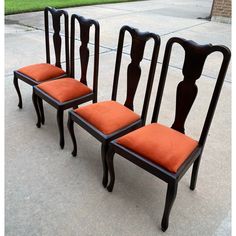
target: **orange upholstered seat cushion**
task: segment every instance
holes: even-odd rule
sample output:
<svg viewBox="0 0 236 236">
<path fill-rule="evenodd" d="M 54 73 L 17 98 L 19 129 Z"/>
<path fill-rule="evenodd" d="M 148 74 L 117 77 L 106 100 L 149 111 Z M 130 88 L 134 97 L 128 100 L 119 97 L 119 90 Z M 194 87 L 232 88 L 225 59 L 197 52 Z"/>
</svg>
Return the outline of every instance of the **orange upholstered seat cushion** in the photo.
<svg viewBox="0 0 236 236">
<path fill-rule="evenodd" d="M 146 158 L 172 172 L 176 173 L 178 169 L 186 159 L 198 145 L 198 142 L 187 136 L 175 130 L 160 124 L 155 123 L 145 126 L 126 135 L 119 138 L 116 142 L 121 145 Z"/>
<path fill-rule="evenodd" d="M 107 135 L 115 132 L 116 131 L 129 125 L 140 119 L 140 116 L 132 111 L 126 107 L 117 102 L 113 101 L 103 101 L 105 102 L 101 102 L 81 107 L 75 110 L 75 112 L 96 128 L 103 133 Z"/>
<path fill-rule="evenodd" d="M 36 81 L 40 82 L 58 77 L 64 75 L 66 72 L 60 68 L 50 64 L 44 63 L 40 63 L 42 64 L 35 64 L 24 67 L 19 69 L 18 71 L 22 73 Z"/>
<path fill-rule="evenodd" d="M 60 102 L 64 102 L 78 98 L 83 96 L 92 92 L 92 90 L 88 87 L 82 83 L 75 79 L 71 78 L 62 78 L 62 79 L 45 82 L 38 85 L 36 86 L 52 97 Z"/>
</svg>

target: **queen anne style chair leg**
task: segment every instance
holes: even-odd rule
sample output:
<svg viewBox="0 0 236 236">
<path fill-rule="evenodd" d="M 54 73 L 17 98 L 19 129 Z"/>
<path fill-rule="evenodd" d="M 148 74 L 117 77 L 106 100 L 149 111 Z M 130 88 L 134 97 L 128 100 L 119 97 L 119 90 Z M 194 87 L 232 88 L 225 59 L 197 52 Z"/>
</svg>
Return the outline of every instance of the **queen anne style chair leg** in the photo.
<svg viewBox="0 0 236 236">
<path fill-rule="evenodd" d="M 32 95 L 32 99 L 36 113 L 37 117 L 37 121 L 36 125 L 39 129 L 41 126 L 41 117 L 39 107 L 38 101 L 38 97 L 34 92 Z"/>
<path fill-rule="evenodd" d="M 169 218 L 170 212 L 176 197 L 177 193 L 178 184 L 177 181 L 173 183 L 168 183 L 166 197 L 165 206 L 163 215 L 161 225 L 162 230 L 164 233 L 167 229 L 169 224 Z"/>
<path fill-rule="evenodd" d="M 107 185 L 107 190 L 110 192 L 112 192 L 114 186 L 115 180 L 115 175 L 113 161 L 114 163 L 114 156 L 115 152 L 114 152 L 113 148 L 109 147 L 107 155 L 107 163 L 110 176 L 110 182 L 108 186 Z"/>
<path fill-rule="evenodd" d="M 73 149 L 72 154 L 74 157 L 77 155 L 77 146 L 74 130 L 74 122 L 70 117 L 70 112 L 69 115 L 67 126 L 72 140 L 73 145 Z"/>
<path fill-rule="evenodd" d="M 14 72 L 14 76 L 13 83 L 14 81 L 14 86 L 17 92 L 19 100 L 18 106 L 21 110 L 22 108 L 22 98 L 18 83 L 18 79 L 15 73 Z"/>
</svg>

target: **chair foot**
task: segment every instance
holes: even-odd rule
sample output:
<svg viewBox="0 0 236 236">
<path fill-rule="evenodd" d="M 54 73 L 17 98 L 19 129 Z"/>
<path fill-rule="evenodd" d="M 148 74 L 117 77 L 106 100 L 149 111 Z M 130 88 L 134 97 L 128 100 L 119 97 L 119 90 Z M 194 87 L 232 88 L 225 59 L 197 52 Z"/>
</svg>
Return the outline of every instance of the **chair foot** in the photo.
<svg viewBox="0 0 236 236">
<path fill-rule="evenodd" d="M 168 228 L 169 222 L 169 218 L 170 212 L 176 197 L 178 184 L 177 182 L 173 183 L 170 183 L 168 184 L 166 198 L 165 207 L 162 219 L 161 226 L 162 231 L 165 232 Z"/>
<path fill-rule="evenodd" d="M 108 186 L 107 185 L 107 190 L 110 192 L 112 192 L 114 185 L 115 179 L 114 164 L 113 166 L 114 155 L 115 153 L 112 147 L 110 146 L 107 153 L 106 157 L 108 168 L 108 170 L 110 174 L 110 182 Z"/>
<path fill-rule="evenodd" d="M 18 106 L 21 110 L 23 106 L 22 103 L 22 99 L 21 94 L 18 83 L 18 79 L 16 75 L 15 74 L 14 72 L 14 77 L 13 81 L 15 89 L 16 89 L 19 100 L 18 105 Z"/>
<path fill-rule="evenodd" d="M 77 151 L 74 150 L 71 152 L 72 156 L 75 156 L 73 157 L 77 156 Z"/>
<path fill-rule="evenodd" d="M 108 181 L 108 177 L 107 176 L 103 176 L 102 184 L 105 189 L 107 186 Z"/>
<path fill-rule="evenodd" d="M 70 135 L 72 140 L 73 146 L 73 150 L 71 154 L 75 157 L 77 154 L 77 147 L 75 135 L 74 130 L 74 122 L 71 117 L 71 113 L 69 112 L 68 120 L 67 125 L 69 132 Z"/>
<path fill-rule="evenodd" d="M 61 144 L 60 145 L 61 149 L 64 149 L 64 141 L 59 143 Z"/>
<path fill-rule="evenodd" d="M 162 226 L 161 229 L 164 233 L 167 229 L 169 227 L 167 226 L 169 225 L 165 226 Z"/>
<path fill-rule="evenodd" d="M 112 192 L 113 190 L 113 186 L 111 186 L 110 183 L 107 187 L 108 192 Z"/>
</svg>

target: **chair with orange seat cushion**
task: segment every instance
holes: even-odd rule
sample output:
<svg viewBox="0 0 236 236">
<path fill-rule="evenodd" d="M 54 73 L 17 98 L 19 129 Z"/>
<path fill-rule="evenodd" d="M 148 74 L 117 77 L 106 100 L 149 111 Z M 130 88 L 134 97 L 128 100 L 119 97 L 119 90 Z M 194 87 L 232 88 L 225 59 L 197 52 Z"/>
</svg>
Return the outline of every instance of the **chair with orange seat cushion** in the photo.
<svg viewBox="0 0 236 236">
<path fill-rule="evenodd" d="M 84 17 L 74 14 L 71 17 L 71 30 L 70 71 L 70 77 L 64 78 L 59 79 L 61 80 L 56 80 L 45 82 L 34 87 L 33 92 L 33 100 L 38 119 L 36 126 L 40 128 L 43 123 L 44 119 L 42 108 L 40 105 L 41 98 L 57 109 L 57 120 L 59 129 L 60 137 L 60 145 L 63 150 L 64 146 L 64 140 L 63 117 L 64 110 L 74 107 L 75 108 L 80 104 L 90 101 L 97 102 L 98 65 L 99 67 L 99 38 L 100 33 L 99 24 L 97 21 L 90 19 L 85 19 Z M 94 34 L 95 32 L 94 43 L 94 62 L 93 85 L 92 89 L 87 86 L 87 71 L 89 59 L 89 51 L 88 46 L 90 34 L 90 29 L 93 25 L 95 27 Z M 75 27 L 76 21 L 78 21 L 80 30 L 80 39 L 81 43 L 80 48 L 81 76 L 80 81 L 74 78 L 74 62 L 75 58 L 74 54 L 75 48 Z"/>
<path fill-rule="evenodd" d="M 160 39 L 158 35 L 151 33 L 143 33 L 135 29 L 128 26 L 123 26 L 120 31 L 117 53 L 113 86 L 112 95 L 112 101 L 105 101 L 81 107 L 69 112 L 68 123 L 68 128 L 70 132 L 74 147 L 72 154 L 75 157 L 77 153 L 77 148 L 73 125 L 75 122 L 85 129 L 102 143 L 101 151 L 103 167 L 103 186 L 106 187 L 108 179 L 107 166 L 105 159 L 106 154 L 109 142 L 114 139 L 131 131 L 140 127 L 145 123 L 147 112 L 154 76 L 160 44 Z M 150 68 L 147 83 L 146 91 L 144 99 L 143 108 L 141 116 L 137 114 L 133 111 L 133 101 L 140 78 L 141 74 L 141 69 L 140 64 L 143 58 L 145 44 L 150 40 L 154 40 L 152 59 L 150 63 Z M 128 66 L 127 73 L 127 90 L 126 101 L 124 105 L 120 104 L 116 100 L 117 91 L 119 76 L 124 39 L 126 31 L 130 33 L 132 39 L 131 52 L 130 51 L 131 58 L 131 62 Z"/>
<path fill-rule="evenodd" d="M 110 193 L 113 189 L 115 177 L 113 162 L 115 152 L 116 153 L 164 181 L 168 184 L 165 207 L 161 225 L 163 232 L 168 228 L 169 215 L 177 193 L 178 182 L 193 163 L 193 168 L 190 189 L 194 190 L 196 185 L 197 175 L 202 154 L 206 139 L 218 100 L 230 59 L 230 50 L 224 46 L 200 45 L 194 42 L 179 38 L 171 38 L 167 42 L 157 94 L 155 105 L 152 118 L 152 123 L 127 134 L 110 143 L 106 159 L 110 175 L 110 182 L 107 188 Z M 197 79 L 201 76 L 206 57 L 214 52 L 219 52 L 223 54 L 223 60 L 211 99 L 210 104 L 199 140 L 197 141 L 186 135 L 184 125 L 188 114 L 196 97 L 198 89 L 195 83 Z M 184 78 L 177 86 L 176 107 L 175 119 L 172 128 L 156 123 L 158 116 L 167 74 L 171 52 L 173 44 L 178 44 L 182 46 L 185 51 L 185 58 L 182 71 Z"/>
<path fill-rule="evenodd" d="M 19 100 L 18 107 L 22 109 L 22 99 L 21 94 L 18 83 L 18 79 L 23 81 L 32 86 L 37 85 L 41 83 L 46 81 L 53 80 L 65 77 L 69 75 L 69 48 L 68 25 L 68 15 L 66 11 L 62 10 L 57 10 L 53 8 L 46 7 L 44 11 L 45 31 L 46 53 L 46 63 L 42 63 L 26 66 L 14 71 L 14 85 L 18 95 Z M 52 28 L 54 32 L 53 37 L 53 41 L 55 52 L 55 61 L 56 59 L 55 65 L 50 64 L 50 53 L 49 30 L 49 18 L 48 14 L 50 11 L 52 18 L 52 23 L 53 27 Z M 65 47 L 66 71 L 61 68 L 61 38 L 60 34 L 61 28 L 60 23 L 61 25 L 61 17 L 64 16 L 64 27 Z M 40 106 L 42 106 L 42 102 L 40 99 Z"/>
</svg>

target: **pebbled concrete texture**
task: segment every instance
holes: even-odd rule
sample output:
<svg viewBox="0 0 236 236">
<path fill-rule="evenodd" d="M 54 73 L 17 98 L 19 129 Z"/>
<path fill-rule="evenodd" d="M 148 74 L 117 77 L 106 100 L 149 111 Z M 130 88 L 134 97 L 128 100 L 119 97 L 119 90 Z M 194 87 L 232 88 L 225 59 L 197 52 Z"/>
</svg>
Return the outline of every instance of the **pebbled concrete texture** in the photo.
<svg viewBox="0 0 236 236">
<path fill-rule="evenodd" d="M 58 235 L 65 236 L 86 235 L 163 235 L 160 226 L 165 200 L 166 184 L 117 155 L 115 157 L 116 184 L 112 193 L 108 193 L 101 185 L 102 169 L 100 154 L 100 143 L 78 126 L 75 127 L 79 155 L 75 158 L 70 155 L 72 144 L 66 127 L 67 111 L 64 118 L 65 134 L 65 147 L 63 151 L 59 148 L 59 136 L 57 128 L 55 109 L 45 103 L 46 124 L 40 129 L 35 128 L 36 117 L 31 98 L 32 88 L 19 81 L 23 99 L 23 110 L 17 108 L 17 96 L 12 81 L 12 71 L 28 64 L 44 62 L 45 58 L 44 45 L 43 12 L 6 16 L 5 35 L 5 105 L 5 146 L 5 233 L 9 236 L 41 235 L 45 236 Z M 99 101 L 110 99 L 114 70 L 117 40 L 120 27 L 125 24 L 138 28 L 142 31 L 150 31 L 160 35 L 162 41 L 148 115 L 147 123 L 150 123 L 158 83 L 165 44 L 170 37 L 177 36 L 194 40 L 200 44 L 210 43 L 231 46 L 231 25 L 207 21 L 199 18 L 208 17 L 212 2 L 200 0 L 163 1 L 157 0 L 136 2 L 68 8 L 69 14 L 76 13 L 99 21 L 101 28 L 99 87 L 98 97 Z M 195 192 L 189 191 L 190 170 L 180 182 L 177 197 L 171 212 L 169 229 L 164 235 L 200 235 L 204 236 L 217 235 L 231 235 L 231 68 L 229 68 L 207 141 L 200 168 L 197 186 Z M 186 133 L 192 137 L 198 138 L 211 93 L 212 93 L 220 57 L 217 55 L 210 57 L 202 76 L 197 82 L 199 92 L 186 123 Z M 170 126 L 174 118 L 175 98 L 175 87 L 182 78 L 181 69 L 183 54 L 180 48 L 175 47 L 160 113 L 160 122 Z M 129 38 L 125 43 L 118 97 L 119 102 L 124 102 L 126 89 L 125 70 L 130 60 L 129 56 L 130 44 Z M 140 113 L 151 50 L 146 50 L 143 65 L 142 78 L 138 87 L 135 105 L 136 111 Z M 92 66 L 89 70 L 89 85 L 92 80 Z M 79 64 L 79 56 L 75 60 Z M 79 76 L 79 67 L 76 71 Z"/>
</svg>

